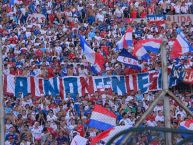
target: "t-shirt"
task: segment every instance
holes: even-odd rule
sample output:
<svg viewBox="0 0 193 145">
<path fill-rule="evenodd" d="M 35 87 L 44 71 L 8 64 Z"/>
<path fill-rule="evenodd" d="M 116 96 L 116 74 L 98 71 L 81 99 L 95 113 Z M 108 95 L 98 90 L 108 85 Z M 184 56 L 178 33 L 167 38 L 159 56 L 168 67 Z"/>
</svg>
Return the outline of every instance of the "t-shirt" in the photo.
<svg viewBox="0 0 193 145">
<path fill-rule="evenodd" d="M 147 126 L 151 127 L 155 127 L 157 125 L 155 121 L 148 120 L 147 122 Z"/>
<path fill-rule="evenodd" d="M 41 138 L 41 134 L 43 130 L 43 127 L 41 126 L 36 127 L 38 128 L 33 127 L 31 131 L 34 138 L 36 139 L 40 139 Z"/>
<path fill-rule="evenodd" d="M 164 120 L 164 116 L 160 116 L 158 114 L 155 118 L 156 123 L 157 122 L 159 121 L 163 122 Z"/>
<path fill-rule="evenodd" d="M 53 116 L 47 115 L 47 121 L 54 121 L 58 118 L 54 115 Z"/>
</svg>

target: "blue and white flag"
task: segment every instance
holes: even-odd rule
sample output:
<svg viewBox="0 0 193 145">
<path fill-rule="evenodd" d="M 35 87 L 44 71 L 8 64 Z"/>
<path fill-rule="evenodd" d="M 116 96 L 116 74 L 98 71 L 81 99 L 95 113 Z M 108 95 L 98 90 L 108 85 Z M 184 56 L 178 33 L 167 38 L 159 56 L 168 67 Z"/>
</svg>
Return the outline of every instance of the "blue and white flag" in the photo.
<svg viewBox="0 0 193 145">
<path fill-rule="evenodd" d="M 134 69 L 141 70 L 141 67 L 138 61 L 139 60 L 127 51 L 128 50 L 122 49 L 122 51 L 120 52 L 118 57 L 117 60 L 118 61 L 129 67 Z"/>
</svg>

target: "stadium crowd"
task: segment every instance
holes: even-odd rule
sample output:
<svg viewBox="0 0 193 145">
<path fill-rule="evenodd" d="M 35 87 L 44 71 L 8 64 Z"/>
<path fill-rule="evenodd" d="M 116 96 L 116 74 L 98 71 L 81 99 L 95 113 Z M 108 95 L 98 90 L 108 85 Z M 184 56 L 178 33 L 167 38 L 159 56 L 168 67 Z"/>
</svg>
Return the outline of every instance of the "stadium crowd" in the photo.
<svg viewBox="0 0 193 145">
<path fill-rule="evenodd" d="M 182 29 L 189 42 L 193 45 L 193 23 L 182 23 L 180 26 L 176 23 L 165 23 L 164 26 L 142 20 L 138 21 L 132 20 L 131 22 L 129 18 L 144 18 L 148 15 L 155 14 L 193 14 L 193 7 L 192 0 L 102 0 L 104 1 L 96 0 L 31 0 L 17 0 L 16 2 L 11 0 L 2 0 L 0 3 L 0 36 L 2 40 L 3 65 L 3 72 L 6 76 L 10 74 L 20 76 L 35 76 L 45 78 L 71 76 L 81 76 L 96 75 L 91 71 L 91 67 L 86 59 L 81 53 L 78 34 L 85 36 L 87 42 L 96 52 L 100 52 L 105 58 L 105 70 L 100 75 L 125 75 L 133 73 L 138 73 L 138 71 L 128 68 L 116 61 L 117 54 L 114 50 L 116 43 L 122 36 L 130 25 L 133 29 L 133 35 L 134 45 L 139 39 L 152 38 L 165 38 L 169 41 L 167 47 L 169 51 L 173 41 L 176 37 L 176 28 Z M 88 138 L 96 136 L 98 130 L 91 128 L 87 126 L 94 104 L 100 104 L 113 111 L 117 116 L 117 125 L 130 125 L 134 126 L 138 118 L 143 114 L 159 92 L 149 92 L 145 94 L 138 92 L 132 92 L 123 96 L 119 96 L 116 94 L 109 95 L 108 93 L 100 94 L 96 91 L 95 94 L 78 97 L 76 103 L 69 95 L 65 100 L 61 100 L 60 96 L 55 98 L 51 96 L 43 96 L 39 98 L 32 97 L 31 94 L 17 98 L 13 96 L 7 96 L 4 98 L 5 106 L 5 119 L 6 145 L 13 145 L 17 144 L 24 145 L 40 144 L 51 145 L 68 145 L 73 138 L 74 134 L 78 133 L 82 136 Z M 152 113 L 146 120 L 144 124 L 148 126 L 163 126 L 163 103 L 161 100 Z M 173 127 L 176 128 L 183 119 L 190 118 L 175 102 L 170 101 L 172 114 L 171 118 Z M 161 66 L 160 56 L 152 54 L 150 61 L 140 61 L 143 73 L 151 70 L 159 70 Z M 193 102 L 191 97 L 182 94 L 177 91 L 175 93 L 183 102 L 188 107 L 193 111 Z M 180 60 L 187 68 L 193 67 L 193 59 L 191 54 Z M 33 19 L 28 18 L 33 14 L 40 14 L 41 18 Z"/>
</svg>

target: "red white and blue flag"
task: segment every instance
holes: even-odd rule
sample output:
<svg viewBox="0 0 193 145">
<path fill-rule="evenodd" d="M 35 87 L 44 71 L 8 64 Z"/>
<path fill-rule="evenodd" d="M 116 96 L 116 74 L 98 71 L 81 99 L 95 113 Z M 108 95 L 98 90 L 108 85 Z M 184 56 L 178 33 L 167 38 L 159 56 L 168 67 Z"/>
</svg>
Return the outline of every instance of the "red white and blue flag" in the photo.
<svg viewBox="0 0 193 145">
<path fill-rule="evenodd" d="M 140 47 L 144 47 L 146 51 L 151 52 L 157 54 L 159 53 L 161 44 L 162 44 L 162 40 L 160 39 L 146 39 L 144 40 L 140 40 L 138 43 L 142 46 Z"/>
<path fill-rule="evenodd" d="M 135 46 L 133 50 L 133 55 L 137 57 L 138 59 L 143 60 L 147 60 L 151 57 L 150 56 L 146 50 L 143 46 L 140 45 L 142 44 L 139 44 L 135 45 Z"/>
<path fill-rule="evenodd" d="M 187 120 L 186 120 L 180 123 L 179 129 L 192 130 L 193 130 L 193 119 L 189 119 Z M 181 134 L 183 137 L 187 137 L 191 135 L 189 134 Z"/>
<path fill-rule="evenodd" d="M 162 40 L 160 39 L 146 39 L 144 40 L 139 40 L 137 44 L 135 46 L 133 52 L 134 55 L 139 58 L 142 59 L 146 60 L 150 58 L 150 57 L 148 53 L 149 52 L 157 54 L 159 53 L 161 44 L 162 44 Z"/>
<path fill-rule="evenodd" d="M 131 127 L 133 126 L 116 126 L 114 127 L 102 132 L 95 137 L 91 138 L 91 144 L 96 144 L 97 142 L 102 141 L 106 143 L 114 136 L 118 133 L 122 131 L 130 128 Z M 117 142 L 118 143 L 121 138 L 122 140 L 124 136 L 120 138 Z"/>
<path fill-rule="evenodd" d="M 115 52 L 116 51 L 118 51 L 124 49 L 122 48 L 128 49 L 133 47 L 132 30 L 133 32 L 132 28 L 128 28 L 126 32 L 122 37 L 116 44 Z"/>
<path fill-rule="evenodd" d="M 102 54 L 99 53 L 94 51 L 95 50 L 91 49 L 85 40 L 80 34 L 79 36 L 80 40 L 80 44 L 82 48 L 82 51 L 86 58 L 86 60 L 94 66 L 97 72 L 102 72 L 100 71 L 104 70 L 105 59 L 104 58 L 102 55 Z"/>
<path fill-rule="evenodd" d="M 176 40 L 174 42 L 173 46 L 171 50 L 170 56 L 173 60 L 174 59 L 181 56 L 186 53 L 191 52 L 193 52 L 193 48 L 190 43 L 185 37 L 185 36 L 181 31 L 177 36 Z"/>
<path fill-rule="evenodd" d="M 95 105 L 94 109 L 91 115 L 91 117 L 89 123 L 89 127 L 95 128 L 101 130 L 106 130 L 114 127 L 115 125 L 116 127 L 116 115 L 112 112 L 105 108 L 100 105 Z"/>
</svg>

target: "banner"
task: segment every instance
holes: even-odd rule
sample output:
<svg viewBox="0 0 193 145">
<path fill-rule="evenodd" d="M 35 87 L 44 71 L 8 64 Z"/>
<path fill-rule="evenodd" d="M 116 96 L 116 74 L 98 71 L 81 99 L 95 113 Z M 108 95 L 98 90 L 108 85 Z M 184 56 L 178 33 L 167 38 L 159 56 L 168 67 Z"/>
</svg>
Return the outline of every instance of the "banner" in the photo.
<svg viewBox="0 0 193 145">
<path fill-rule="evenodd" d="M 17 98 L 21 92 L 24 96 L 30 93 L 34 96 L 50 95 L 55 96 L 59 95 L 63 98 L 64 98 L 69 94 L 75 98 L 77 95 L 82 96 L 86 95 L 85 94 L 85 93 L 92 94 L 96 91 L 98 91 L 102 93 L 106 89 L 111 93 L 113 92 L 118 94 L 119 95 L 124 95 L 128 93 L 132 90 L 136 91 L 141 90 L 141 92 L 153 91 L 162 89 L 161 88 L 161 75 L 162 74 L 157 71 L 153 71 L 145 73 L 137 74 L 136 74 L 125 76 L 117 76 L 119 75 L 111 76 L 91 76 L 87 77 L 73 76 L 68 76 L 63 78 L 57 77 L 49 79 L 38 78 L 33 76 L 29 77 L 20 77 L 11 75 L 5 76 L 4 77 L 4 93 L 7 94 L 14 94 Z"/>
<path fill-rule="evenodd" d="M 167 19 L 166 18 L 166 16 L 164 15 L 147 15 L 147 19 L 150 21 L 159 21 Z"/>
<path fill-rule="evenodd" d="M 173 66 L 171 72 L 170 79 L 170 83 L 175 82 L 176 82 L 176 84 L 179 82 L 190 83 L 188 84 L 193 84 L 193 69 L 185 69 L 183 65 L 179 65 L 177 66 Z"/>
<path fill-rule="evenodd" d="M 144 18 L 130 18 L 126 19 L 127 22 L 131 22 L 134 21 L 139 23 L 140 21 L 141 23 L 141 19 L 142 20 L 147 23 L 148 22 L 162 21 L 166 20 L 166 16 L 164 15 L 148 15 Z"/>
<path fill-rule="evenodd" d="M 184 75 L 183 80 L 183 82 L 193 84 L 193 69 L 189 69 L 185 71 L 183 75 Z"/>
<path fill-rule="evenodd" d="M 181 15 L 166 15 L 166 18 L 167 22 L 171 23 L 175 22 L 179 24 L 181 24 L 183 22 L 187 23 L 186 24 L 190 22 L 193 23 L 193 15 L 191 14 L 183 14 Z"/>
</svg>

